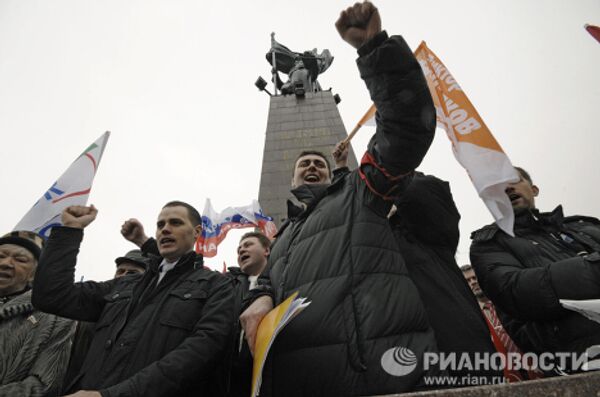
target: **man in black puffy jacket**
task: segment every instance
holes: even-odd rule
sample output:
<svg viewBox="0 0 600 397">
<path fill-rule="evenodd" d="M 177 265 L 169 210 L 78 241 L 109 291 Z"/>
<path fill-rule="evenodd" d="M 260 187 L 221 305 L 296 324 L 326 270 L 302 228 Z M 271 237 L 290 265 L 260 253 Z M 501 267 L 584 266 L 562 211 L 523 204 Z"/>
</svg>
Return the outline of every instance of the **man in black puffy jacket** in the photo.
<svg viewBox="0 0 600 397">
<path fill-rule="evenodd" d="M 542 213 L 535 208 L 535 198 L 540 191 L 525 170 L 515 167 L 520 175 L 519 182 L 509 185 L 506 191 L 512 203 L 515 215 L 514 237 L 507 235 L 494 224 L 484 227 L 472 233 L 471 261 L 484 292 L 503 313 L 502 322 L 517 345 L 525 352 L 569 352 L 582 353 L 591 345 L 600 344 L 600 325 L 572 311 L 564 309 L 558 299 L 600 299 L 600 221 L 595 218 L 580 216 L 563 217 L 562 205 L 550 212 Z"/>
<path fill-rule="evenodd" d="M 270 353 L 270 370 L 261 391 L 277 396 L 350 396 L 382 394 L 414 390 L 423 385 L 424 377 L 437 375 L 437 369 L 423 364 L 424 353 L 436 351 L 435 339 L 417 290 L 410 278 L 386 217 L 395 198 L 401 196 L 430 145 L 435 128 L 435 111 L 422 71 L 411 50 L 400 36 L 389 37 L 382 31 L 378 11 L 370 2 L 359 3 L 343 12 L 336 24 L 341 36 L 359 50 L 358 66 L 378 110 L 377 129 L 359 168 L 331 182 L 330 171 L 325 156 L 316 152 L 303 152 L 295 162 L 292 192 L 300 204 L 289 206 L 289 221 L 281 228 L 271 251 L 268 267 L 259 280 L 259 287 L 250 292 L 256 299 L 240 317 L 252 347 L 258 322 L 267 311 L 296 291 L 313 303 L 290 322 L 277 338 Z"/>
</svg>

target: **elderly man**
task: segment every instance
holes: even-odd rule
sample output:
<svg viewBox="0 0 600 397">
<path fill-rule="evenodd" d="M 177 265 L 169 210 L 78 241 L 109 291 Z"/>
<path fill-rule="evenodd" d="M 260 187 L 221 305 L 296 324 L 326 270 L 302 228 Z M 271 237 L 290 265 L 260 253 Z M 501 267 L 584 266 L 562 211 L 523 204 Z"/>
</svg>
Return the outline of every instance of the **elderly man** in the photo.
<svg viewBox="0 0 600 397">
<path fill-rule="evenodd" d="M 69 207 L 62 212 L 63 227 L 53 229 L 42 256 L 33 290 L 33 304 L 42 309 L 75 319 L 96 322 L 95 334 L 79 375 L 70 387 L 76 397 L 93 396 L 111 397 L 120 396 L 181 396 L 214 395 L 214 370 L 221 362 L 230 342 L 233 325 L 233 303 L 231 282 L 221 275 L 204 268 L 202 258 L 193 251 L 195 240 L 201 229 L 201 220 L 197 211 L 187 203 L 175 201 L 166 204 L 158 216 L 156 227 L 156 239 L 160 256 L 154 259 L 145 273 L 102 282 L 72 283 L 77 254 L 84 230 L 95 218 L 98 211 L 93 207 Z"/>
<path fill-rule="evenodd" d="M 0 396 L 39 396 L 54 395 L 60 390 L 62 379 L 66 370 L 69 356 L 71 339 L 75 329 L 74 322 L 54 315 L 41 312 L 31 305 L 31 286 L 43 243 L 42 237 L 34 233 L 25 231 L 15 231 L 0 238 L 0 343 L 1 347 L 0 362 Z"/>
<path fill-rule="evenodd" d="M 506 316 L 502 318 L 502 322 L 514 341 L 525 352 L 560 352 L 583 353 L 589 346 L 600 344 L 600 325 L 572 311 L 564 309 L 558 299 L 600 299 L 600 221 L 596 218 L 581 216 L 563 216 L 562 205 L 550 212 L 541 212 L 536 208 L 535 199 L 540 192 L 525 169 L 515 167 L 521 177 L 517 183 L 510 184 L 506 191 L 511 201 L 515 215 L 514 238 L 503 232 L 494 223 L 472 233 L 471 262 L 484 293 Z M 578 368 L 568 365 L 561 370 L 577 370 Z"/>
<path fill-rule="evenodd" d="M 377 129 L 358 170 L 342 175 L 331 184 L 331 171 L 324 155 L 317 152 L 304 152 L 295 160 L 292 192 L 300 204 L 289 207 L 289 221 L 282 226 L 272 247 L 267 268 L 259 280 L 259 287 L 250 292 L 255 299 L 240 318 L 252 347 L 258 322 L 266 312 L 296 291 L 313 302 L 279 334 L 270 353 L 270 371 L 265 373 L 264 392 L 279 396 L 345 396 L 387 394 L 419 389 L 427 376 L 436 376 L 436 369 L 423 367 L 424 353 L 436 351 L 436 343 L 417 289 L 410 278 L 386 217 L 396 197 L 401 196 L 430 145 L 435 128 L 435 111 L 422 71 L 411 50 L 400 36 L 389 37 L 382 30 L 378 11 L 369 1 L 357 4 L 342 12 L 336 26 L 342 38 L 358 50 L 358 66 L 378 110 Z"/>
</svg>

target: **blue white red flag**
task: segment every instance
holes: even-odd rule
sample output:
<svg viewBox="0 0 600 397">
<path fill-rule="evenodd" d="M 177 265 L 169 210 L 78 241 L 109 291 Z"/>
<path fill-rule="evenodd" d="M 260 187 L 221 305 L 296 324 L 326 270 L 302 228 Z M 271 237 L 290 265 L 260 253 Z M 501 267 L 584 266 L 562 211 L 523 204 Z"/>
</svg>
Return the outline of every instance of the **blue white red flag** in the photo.
<svg viewBox="0 0 600 397">
<path fill-rule="evenodd" d="M 95 175 L 108 139 L 111 134 L 107 131 L 86 149 L 52 185 L 34 205 L 15 227 L 14 230 L 24 230 L 36 232 L 45 238 L 49 236 L 52 226 L 61 226 L 61 212 L 67 207 L 74 205 L 86 205 Z"/>
<path fill-rule="evenodd" d="M 228 207 L 219 213 L 214 210 L 211 204 L 210 199 L 206 199 L 205 206 L 202 217 L 202 235 L 196 240 L 195 251 L 206 257 L 214 257 L 217 253 L 217 248 L 230 229 L 251 228 L 259 228 L 261 232 L 271 239 L 273 238 L 277 230 L 272 218 L 264 215 L 257 200 L 253 200 L 250 205 L 241 207 Z"/>
</svg>

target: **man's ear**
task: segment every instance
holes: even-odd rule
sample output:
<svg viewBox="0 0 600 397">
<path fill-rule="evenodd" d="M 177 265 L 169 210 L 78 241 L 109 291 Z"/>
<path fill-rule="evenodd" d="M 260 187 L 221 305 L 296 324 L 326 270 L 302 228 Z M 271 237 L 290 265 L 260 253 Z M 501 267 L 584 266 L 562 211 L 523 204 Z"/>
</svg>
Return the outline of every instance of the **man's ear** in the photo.
<svg viewBox="0 0 600 397">
<path fill-rule="evenodd" d="M 201 236 L 202 230 L 202 226 L 203 225 L 199 224 L 198 225 L 194 227 L 194 236 L 196 239 Z"/>
<path fill-rule="evenodd" d="M 265 253 L 265 257 L 266 257 L 268 258 L 270 254 L 270 248 L 266 248 Z"/>
<path fill-rule="evenodd" d="M 536 197 L 537 197 L 539 193 L 539 189 L 536 185 L 532 185 L 532 190 L 535 198 Z"/>
<path fill-rule="evenodd" d="M 291 184 L 292 189 L 295 189 L 297 186 L 295 184 L 294 178 L 292 175 Z"/>
</svg>

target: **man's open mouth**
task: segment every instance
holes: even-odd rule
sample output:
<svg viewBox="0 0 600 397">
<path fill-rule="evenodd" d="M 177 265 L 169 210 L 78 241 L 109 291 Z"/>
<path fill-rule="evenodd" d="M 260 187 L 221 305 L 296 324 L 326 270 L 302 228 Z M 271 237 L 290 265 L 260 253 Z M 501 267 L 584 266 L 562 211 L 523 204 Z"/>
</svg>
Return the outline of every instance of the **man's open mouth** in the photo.
<svg viewBox="0 0 600 397">
<path fill-rule="evenodd" d="M 320 179 L 318 175 L 314 174 L 308 174 L 304 179 L 305 182 L 310 182 L 312 183 L 319 182 Z"/>
<path fill-rule="evenodd" d="M 167 237 L 165 237 L 160 239 L 160 244 L 161 246 L 173 244 L 175 243 L 175 240 L 173 238 Z"/>
<path fill-rule="evenodd" d="M 11 273 L 7 272 L 0 272 L 0 280 L 7 280 L 12 279 L 13 275 Z"/>
<path fill-rule="evenodd" d="M 510 195 L 509 193 L 509 198 L 511 202 L 513 202 L 521 198 L 521 196 L 517 194 L 513 193 L 511 193 Z"/>
<path fill-rule="evenodd" d="M 240 257 L 240 262 L 242 263 L 249 258 L 250 258 L 250 255 L 246 254 L 245 254 L 241 256 Z"/>
</svg>

